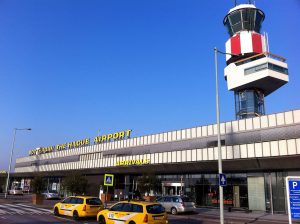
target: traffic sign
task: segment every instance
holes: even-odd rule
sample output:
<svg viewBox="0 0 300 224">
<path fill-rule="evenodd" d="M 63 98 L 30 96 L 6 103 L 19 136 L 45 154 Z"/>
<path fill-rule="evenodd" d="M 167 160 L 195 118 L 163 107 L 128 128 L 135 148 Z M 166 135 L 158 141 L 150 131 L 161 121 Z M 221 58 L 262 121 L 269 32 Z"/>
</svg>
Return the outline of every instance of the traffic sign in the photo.
<svg viewBox="0 0 300 224">
<path fill-rule="evenodd" d="M 219 175 L 219 185 L 223 187 L 226 186 L 227 186 L 227 179 L 225 174 L 221 173 Z"/>
<path fill-rule="evenodd" d="M 107 186 L 113 186 L 114 179 L 114 175 L 112 174 L 105 174 L 104 179 L 104 185 Z"/>
<path fill-rule="evenodd" d="M 298 177 L 293 177 L 288 176 L 286 179 L 287 199 L 288 205 L 289 223 L 292 223 L 292 220 L 300 220 L 300 176 Z"/>
</svg>

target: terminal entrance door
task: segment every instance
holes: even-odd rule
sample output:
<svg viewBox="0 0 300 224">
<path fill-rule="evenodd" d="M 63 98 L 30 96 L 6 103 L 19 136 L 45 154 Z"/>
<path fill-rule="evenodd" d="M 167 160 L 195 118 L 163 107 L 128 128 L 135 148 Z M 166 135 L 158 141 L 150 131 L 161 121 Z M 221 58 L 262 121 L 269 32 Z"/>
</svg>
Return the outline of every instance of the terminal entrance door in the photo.
<svg viewBox="0 0 300 224">
<path fill-rule="evenodd" d="M 247 208 L 248 206 L 248 195 L 247 186 L 243 185 L 234 185 L 233 188 L 233 207 L 239 208 L 244 207 L 242 208 Z"/>
<path fill-rule="evenodd" d="M 184 194 L 184 183 L 176 182 L 162 182 L 162 194 L 165 195 L 179 195 Z M 182 193 L 181 191 L 182 189 Z"/>
<path fill-rule="evenodd" d="M 248 192 L 249 210 L 265 211 L 266 209 L 265 196 L 264 181 L 264 177 L 249 177 L 247 178 L 248 186 Z"/>
<path fill-rule="evenodd" d="M 241 207 L 240 206 L 240 190 L 239 186 L 233 186 L 233 206 L 237 208 Z"/>
</svg>

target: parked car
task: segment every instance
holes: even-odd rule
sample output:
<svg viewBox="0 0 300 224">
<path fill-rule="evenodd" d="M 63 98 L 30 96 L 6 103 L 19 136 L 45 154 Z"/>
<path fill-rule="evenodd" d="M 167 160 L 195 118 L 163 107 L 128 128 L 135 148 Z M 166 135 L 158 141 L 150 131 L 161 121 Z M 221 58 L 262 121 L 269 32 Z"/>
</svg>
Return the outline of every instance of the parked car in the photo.
<svg viewBox="0 0 300 224">
<path fill-rule="evenodd" d="M 135 201 L 122 201 L 113 205 L 110 209 L 106 209 L 99 212 L 97 216 L 97 220 L 99 224 L 107 224 L 122 223 L 139 224 L 143 223 L 160 224 L 167 224 L 168 222 L 166 213 L 164 207 L 160 204 L 155 202 Z"/>
<path fill-rule="evenodd" d="M 61 202 L 55 204 L 53 210 L 55 216 L 64 215 L 73 217 L 76 220 L 82 217 L 96 217 L 98 212 L 104 209 L 103 203 L 102 203 L 100 199 L 96 197 L 86 196 L 70 196 L 72 197 L 68 197 Z"/>
<path fill-rule="evenodd" d="M 189 198 L 185 196 L 164 196 L 157 199 L 157 201 L 165 208 L 167 212 L 169 212 L 174 215 L 178 214 L 176 213 L 190 212 L 194 212 L 195 210 L 195 203 Z"/>
<path fill-rule="evenodd" d="M 59 199 L 60 198 L 58 192 L 56 191 L 50 190 L 48 190 L 42 193 L 43 196 L 44 194 L 45 199 Z"/>
<path fill-rule="evenodd" d="M 9 189 L 8 194 L 13 195 L 23 195 L 23 193 L 22 188 L 15 188 L 10 190 Z"/>
</svg>

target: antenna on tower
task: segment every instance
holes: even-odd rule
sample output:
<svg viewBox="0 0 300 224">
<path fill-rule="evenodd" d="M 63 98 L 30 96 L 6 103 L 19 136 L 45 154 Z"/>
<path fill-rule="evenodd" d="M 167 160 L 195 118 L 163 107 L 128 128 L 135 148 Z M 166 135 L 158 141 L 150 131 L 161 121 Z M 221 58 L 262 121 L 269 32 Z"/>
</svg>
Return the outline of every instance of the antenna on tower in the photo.
<svg viewBox="0 0 300 224">
<path fill-rule="evenodd" d="M 234 6 L 237 6 L 237 0 L 234 0 Z"/>
</svg>

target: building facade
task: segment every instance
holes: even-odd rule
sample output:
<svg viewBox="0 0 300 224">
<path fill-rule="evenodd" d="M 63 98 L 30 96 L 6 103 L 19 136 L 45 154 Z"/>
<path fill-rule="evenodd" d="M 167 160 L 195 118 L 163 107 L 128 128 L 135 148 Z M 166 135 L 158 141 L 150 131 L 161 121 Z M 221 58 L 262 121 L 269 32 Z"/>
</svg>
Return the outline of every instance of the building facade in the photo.
<svg viewBox="0 0 300 224">
<path fill-rule="evenodd" d="M 263 211 L 286 212 L 285 187 L 284 180 L 286 176 L 300 176 L 300 110 L 296 110 L 273 114 L 265 115 L 264 98 L 288 82 L 288 67 L 284 58 L 270 53 L 267 39 L 267 35 L 261 34 L 261 26 L 266 14 L 252 4 L 242 4 L 231 9 L 225 17 L 223 23 L 228 28 L 229 38 L 226 43 L 226 66 L 224 73 L 228 86 L 228 90 L 234 91 L 235 95 L 236 120 L 220 123 L 223 171 L 227 176 L 227 184 L 224 188 L 224 205 L 231 207 Z M 38 148 L 30 151 L 27 157 L 17 158 L 15 168 L 14 179 L 21 179 L 11 183 L 22 183 L 28 187 L 31 178 L 38 173 L 44 175 L 48 181 L 48 188 L 59 190 L 62 179 L 70 173 L 79 170 L 86 176 L 89 182 L 89 194 L 97 194 L 102 187 L 104 174 L 115 174 L 115 185 L 108 190 L 117 198 L 123 196 L 127 197 L 142 187 L 141 177 L 150 176 L 154 177 L 158 187 L 148 193 L 156 195 L 175 195 L 184 194 L 190 196 L 200 206 L 219 206 L 218 159 L 217 124 L 201 126 L 138 137 L 131 137 L 131 130 L 122 131 L 114 133 L 51 146 Z"/>
<path fill-rule="evenodd" d="M 62 178 L 72 171 L 79 170 L 85 174 L 91 185 L 90 193 L 97 194 L 103 182 L 103 175 L 107 173 L 114 174 L 116 179 L 114 187 L 109 189 L 114 194 L 128 195 L 135 190 L 139 189 L 138 177 L 148 175 L 154 175 L 159 181 L 160 188 L 151 193 L 159 195 L 177 195 L 182 193 L 193 198 L 199 206 L 218 206 L 218 175 L 217 124 L 208 125 L 137 137 L 122 135 L 120 139 L 117 133 L 94 137 L 94 144 L 88 139 L 73 142 L 68 149 L 68 143 L 39 149 L 31 151 L 29 156 L 17 158 L 15 168 L 15 178 L 28 179 L 39 173 L 47 177 L 51 188 L 57 188 Z M 223 166 L 223 171 L 227 176 L 227 185 L 224 189 L 224 205 L 232 207 L 266 211 L 272 209 L 276 212 L 286 212 L 284 178 L 289 175 L 300 175 L 300 110 L 294 110 L 285 112 L 244 119 L 225 122 L 220 124 Z"/>
</svg>

